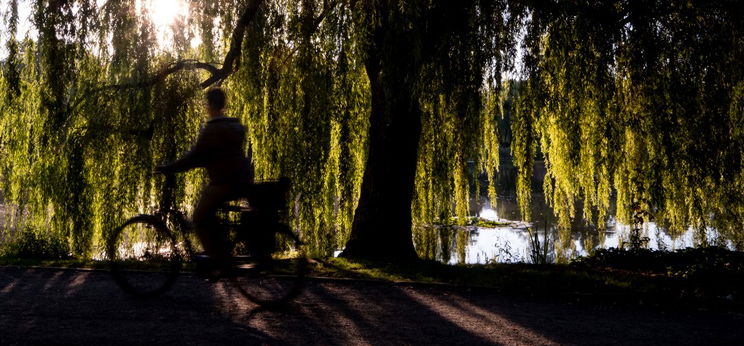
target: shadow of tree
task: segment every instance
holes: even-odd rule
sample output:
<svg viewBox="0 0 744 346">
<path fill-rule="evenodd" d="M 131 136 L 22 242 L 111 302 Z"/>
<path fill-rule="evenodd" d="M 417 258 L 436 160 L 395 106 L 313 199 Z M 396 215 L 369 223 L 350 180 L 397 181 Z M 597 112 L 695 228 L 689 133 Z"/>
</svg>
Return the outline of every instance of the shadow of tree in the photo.
<svg viewBox="0 0 744 346">
<path fill-rule="evenodd" d="M 277 311 L 265 311 L 248 302 L 226 283 L 209 284 L 189 275 L 181 276 L 171 291 L 158 299 L 142 300 L 131 298 L 117 288 L 107 272 L 0 267 L 0 344 L 78 344 L 83 342 L 101 344 L 303 344 L 343 345 L 352 344 L 613 344 L 732 344 L 740 341 L 739 327 L 744 320 L 741 316 L 710 313 L 663 313 L 649 310 L 569 304 L 500 296 L 490 291 L 435 286 L 395 284 L 359 281 L 311 280 L 303 294 L 285 308 Z"/>
<path fill-rule="evenodd" d="M 0 267 L 0 345 L 29 344 L 124 344 L 221 345 L 233 343 L 237 340 L 250 344 L 273 344 L 275 340 L 260 331 L 234 323 L 218 304 L 213 288 L 188 279 L 179 281 L 170 294 L 151 300 L 135 299 L 122 292 L 112 281 L 107 272 Z"/>
<path fill-rule="evenodd" d="M 346 281 L 312 281 L 304 294 L 285 311 L 264 311 L 239 318 L 240 323 L 257 327 L 273 337 L 292 343 L 337 344 L 535 344 L 735 344 L 741 341 L 738 329 L 744 318 L 724 313 L 661 312 L 642 308 L 601 306 L 588 304 L 573 304 L 502 296 L 487 290 L 474 290 L 449 287 Z"/>
</svg>

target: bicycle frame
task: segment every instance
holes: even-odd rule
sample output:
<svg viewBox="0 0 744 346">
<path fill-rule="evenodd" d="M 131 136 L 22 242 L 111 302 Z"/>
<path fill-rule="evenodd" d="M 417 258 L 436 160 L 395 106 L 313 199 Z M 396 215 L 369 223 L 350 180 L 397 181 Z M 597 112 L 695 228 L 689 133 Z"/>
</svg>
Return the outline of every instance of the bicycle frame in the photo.
<svg viewBox="0 0 744 346">
<path fill-rule="evenodd" d="M 183 212 L 176 208 L 173 193 L 176 181 L 174 174 L 165 174 L 165 182 L 163 188 L 162 200 L 158 209 L 153 214 L 147 215 L 157 218 L 178 237 L 179 233 L 184 243 L 184 255 L 188 258 L 193 258 L 195 252 L 189 236 L 190 230 L 194 229 L 193 223 L 188 220 Z M 278 203 L 275 198 L 265 198 L 266 195 L 271 195 L 274 191 L 269 188 L 263 188 L 258 188 L 255 194 L 263 197 L 267 200 L 265 208 L 256 210 L 243 208 L 238 206 L 233 206 L 225 205 L 218 209 L 218 212 L 229 213 L 240 213 L 240 218 L 236 221 L 230 221 L 225 217 L 221 218 L 221 224 L 227 232 L 234 231 L 241 233 L 245 227 L 251 227 L 264 228 L 272 222 L 249 222 L 246 220 L 257 219 L 261 220 L 265 218 L 257 218 L 256 215 L 264 216 L 276 213 L 274 221 L 278 224 L 278 210 L 274 210 Z M 245 243 L 245 237 L 239 237 L 233 246 L 241 242 Z M 280 181 L 280 184 L 288 184 L 288 181 Z"/>
</svg>

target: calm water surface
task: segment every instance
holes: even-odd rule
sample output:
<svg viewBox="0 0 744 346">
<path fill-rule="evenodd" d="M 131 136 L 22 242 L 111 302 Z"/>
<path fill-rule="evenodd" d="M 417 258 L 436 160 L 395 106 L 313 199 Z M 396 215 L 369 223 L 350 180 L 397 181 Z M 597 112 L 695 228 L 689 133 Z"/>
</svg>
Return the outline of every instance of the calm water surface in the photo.
<svg viewBox="0 0 744 346">
<path fill-rule="evenodd" d="M 618 223 L 611 216 L 606 230 L 599 230 L 583 225 L 577 224 L 569 231 L 562 235 L 555 226 L 556 221 L 550 209 L 544 202 L 541 195 L 535 195 L 533 199 L 533 214 L 536 221 L 533 225 L 515 220 L 520 220 L 518 208 L 513 198 L 499 199 L 494 207 L 483 200 L 473 214 L 478 215 L 482 218 L 495 221 L 510 222 L 509 226 L 493 228 L 475 227 L 431 230 L 436 236 L 424 237 L 429 243 L 436 241 L 436 246 L 424 245 L 420 239 L 416 246 L 430 246 L 435 250 L 429 251 L 429 256 L 444 262 L 453 264 L 462 263 L 474 264 L 478 263 L 549 262 L 563 261 L 588 254 L 588 249 L 620 247 L 629 241 L 631 227 Z M 681 235 L 672 236 L 652 222 L 648 222 L 643 227 L 642 236 L 647 238 L 647 248 L 673 250 L 696 246 L 699 237 L 694 229 L 689 229 Z M 718 238 L 714 229 L 708 229 L 706 236 L 709 240 Z"/>
</svg>

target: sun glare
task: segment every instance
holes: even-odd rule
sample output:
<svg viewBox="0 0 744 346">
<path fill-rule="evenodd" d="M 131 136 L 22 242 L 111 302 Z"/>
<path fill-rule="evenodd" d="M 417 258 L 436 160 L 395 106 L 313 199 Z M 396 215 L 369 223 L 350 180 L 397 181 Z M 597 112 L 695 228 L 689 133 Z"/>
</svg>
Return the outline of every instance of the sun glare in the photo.
<svg viewBox="0 0 744 346">
<path fill-rule="evenodd" d="M 149 14 L 150 19 L 156 32 L 158 40 L 162 46 L 166 43 L 171 41 L 172 35 L 172 31 L 171 27 L 178 17 L 187 18 L 189 11 L 189 6 L 187 2 L 183 0 L 140 0 L 138 3 L 139 6 L 144 6 Z"/>
</svg>

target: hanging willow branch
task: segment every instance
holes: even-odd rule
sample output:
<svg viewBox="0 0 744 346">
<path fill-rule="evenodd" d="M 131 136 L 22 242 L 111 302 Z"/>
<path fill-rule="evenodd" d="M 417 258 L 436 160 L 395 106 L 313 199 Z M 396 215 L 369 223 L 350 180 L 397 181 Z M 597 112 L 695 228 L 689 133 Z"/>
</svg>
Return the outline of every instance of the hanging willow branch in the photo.
<svg viewBox="0 0 744 346">
<path fill-rule="evenodd" d="M 74 111 L 81 105 L 83 101 L 101 92 L 115 90 L 119 91 L 123 90 L 144 88 L 153 86 L 163 82 L 170 75 L 176 73 L 182 70 L 204 70 L 211 75 L 199 85 L 203 88 L 207 88 L 211 86 L 222 82 L 239 68 L 240 64 L 240 50 L 245 34 L 246 27 L 254 18 L 264 0 L 255 0 L 250 2 L 248 6 L 242 14 L 237 23 L 233 31 L 229 50 L 226 55 L 220 68 L 217 67 L 215 63 L 204 62 L 193 59 L 186 59 L 177 61 L 172 63 L 151 77 L 142 81 L 122 84 L 108 85 L 97 88 L 85 93 L 71 105 L 70 109 Z"/>
<path fill-rule="evenodd" d="M 312 21 L 311 29 L 308 31 L 311 33 L 315 33 L 322 23 L 328 14 L 340 4 L 344 1 L 338 0 L 330 4 L 324 0 L 323 3 L 323 9 L 317 18 Z M 279 65 L 282 66 L 286 66 L 287 64 L 300 48 L 300 45 L 296 45 L 290 52 L 288 52 Z"/>
<path fill-rule="evenodd" d="M 156 84 L 164 79 L 169 75 L 184 69 L 201 69 L 209 72 L 211 76 L 199 85 L 203 88 L 207 88 L 224 80 L 238 69 L 240 65 L 240 52 L 245 34 L 246 28 L 255 16 L 263 0 L 255 0 L 250 2 L 248 6 L 240 17 L 233 31 L 231 38 L 230 48 L 224 59 L 221 68 L 217 69 L 213 64 L 190 60 L 179 61 L 157 74 L 143 85 L 136 85 L 133 87 L 139 87 L 148 86 Z"/>
</svg>

